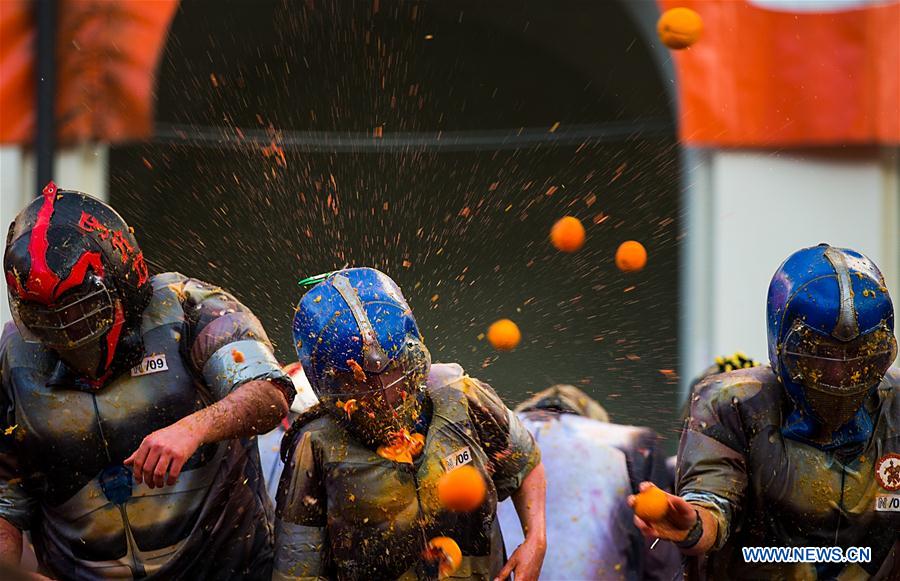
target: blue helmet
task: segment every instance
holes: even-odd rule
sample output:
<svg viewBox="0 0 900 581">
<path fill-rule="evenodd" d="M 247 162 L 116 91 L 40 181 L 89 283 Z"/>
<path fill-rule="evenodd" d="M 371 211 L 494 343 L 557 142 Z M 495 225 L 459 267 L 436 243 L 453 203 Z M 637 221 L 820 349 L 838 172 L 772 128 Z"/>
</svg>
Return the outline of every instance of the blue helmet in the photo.
<svg viewBox="0 0 900 581">
<path fill-rule="evenodd" d="M 392 434 L 403 429 L 411 430 L 419 419 L 430 362 L 430 356 L 409 306 L 396 283 L 383 273 L 371 268 L 351 268 L 330 273 L 304 295 L 298 303 L 293 322 L 293 337 L 299 360 L 316 394 L 329 412 L 337 416 L 358 436 L 371 443 L 388 442 Z"/>
<path fill-rule="evenodd" d="M 822 244 L 794 252 L 777 270 L 769 286 L 767 310 L 769 360 L 795 407 L 782 428 L 786 436 L 826 449 L 867 441 L 873 430 L 872 415 L 863 403 L 875 391 L 896 355 L 897 345 L 894 335 L 894 310 L 882 274 L 872 261 L 858 252 Z"/>
</svg>

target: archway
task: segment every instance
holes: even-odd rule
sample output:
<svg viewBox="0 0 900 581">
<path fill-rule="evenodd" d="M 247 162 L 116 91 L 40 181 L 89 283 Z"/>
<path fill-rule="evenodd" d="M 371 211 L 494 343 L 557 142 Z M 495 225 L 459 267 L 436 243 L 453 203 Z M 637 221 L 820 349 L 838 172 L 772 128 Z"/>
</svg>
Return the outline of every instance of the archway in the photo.
<svg viewBox="0 0 900 581">
<path fill-rule="evenodd" d="M 370 3 L 184 2 L 174 22 L 158 80 L 158 133 L 153 143 L 114 148 L 110 154 L 111 200 L 136 224 L 147 255 L 164 269 L 175 269 L 224 285 L 244 300 L 263 319 L 282 359 L 292 358 L 289 326 L 299 278 L 349 264 L 381 267 L 399 282 L 411 303 L 437 361 L 456 360 L 514 402 L 553 383 L 573 383 L 600 399 L 617 422 L 647 424 L 670 436 L 675 425 L 678 303 L 679 155 L 668 91 L 639 23 L 621 3 L 568 1 L 546 5 L 507 1 L 396 2 L 383 0 Z M 551 224 L 568 213 L 589 225 L 586 248 L 574 255 L 558 254 L 546 241 Z M 479 336 L 498 317 L 513 317 L 524 331 L 523 343 L 515 352 L 498 355 Z M 625 239 L 640 239 L 651 253 L 648 269 L 630 276 L 617 271 L 612 260 L 616 246 Z"/>
</svg>

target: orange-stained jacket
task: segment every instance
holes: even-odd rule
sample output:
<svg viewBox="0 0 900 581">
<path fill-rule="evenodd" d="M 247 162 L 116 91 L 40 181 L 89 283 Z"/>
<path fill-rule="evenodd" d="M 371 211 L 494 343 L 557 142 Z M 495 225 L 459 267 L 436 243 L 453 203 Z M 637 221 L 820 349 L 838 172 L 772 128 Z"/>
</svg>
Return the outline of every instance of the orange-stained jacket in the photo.
<svg viewBox="0 0 900 581">
<path fill-rule="evenodd" d="M 687 500 L 710 510 L 718 522 L 718 537 L 704 564 L 691 559 L 689 577 L 715 579 L 834 579 L 845 566 L 839 564 L 818 576 L 813 565 L 804 563 L 745 563 L 741 547 L 871 547 L 871 563 L 846 564 L 848 578 L 896 579 L 900 571 L 900 557 L 897 553 L 900 510 L 890 510 L 888 499 L 899 493 L 890 482 L 885 488 L 875 473 L 889 454 L 900 454 L 900 369 L 890 369 L 869 403 L 876 419 L 875 433 L 866 445 L 844 458 L 782 436 L 782 417 L 789 406 L 787 395 L 769 366 L 763 366 L 715 375 L 696 385 L 678 456 L 676 490 Z"/>
<path fill-rule="evenodd" d="M 491 580 L 503 564 L 503 547 L 496 518 L 496 504 L 517 490 L 528 473 L 540 462 L 540 453 L 531 435 L 488 385 L 466 375 L 458 364 L 432 365 L 427 392 L 431 418 L 423 453 L 411 464 L 388 461 L 351 437 L 331 416 L 301 417 L 286 438 L 286 464 L 278 494 L 275 579 L 317 578 L 362 579 L 424 579 L 421 557 L 426 541 L 437 536 L 449 536 L 458 542 L 464 557 L 455 577 Z M 450 459 L 462 458 L 457 466 L 469 463 L 485 475 L 488 491 L 482 506 L 471 513 L 453 513 L 441 508 L 435 488 Z"/>
</svg>

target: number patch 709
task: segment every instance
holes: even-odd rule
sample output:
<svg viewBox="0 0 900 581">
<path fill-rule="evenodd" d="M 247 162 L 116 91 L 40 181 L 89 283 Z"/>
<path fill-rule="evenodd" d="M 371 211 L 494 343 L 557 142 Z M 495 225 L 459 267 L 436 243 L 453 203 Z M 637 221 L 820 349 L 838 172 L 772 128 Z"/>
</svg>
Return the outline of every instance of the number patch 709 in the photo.
<svg viewBox="0 0 900 581">
<path fill-rule="evenodd" d="M 168 368 L 165 354 L 154 354 L 146 357 L 137 365 L 132 368 L 130 373 L 132 377 L 142 376 L 168 370 Z"/>
</svg>

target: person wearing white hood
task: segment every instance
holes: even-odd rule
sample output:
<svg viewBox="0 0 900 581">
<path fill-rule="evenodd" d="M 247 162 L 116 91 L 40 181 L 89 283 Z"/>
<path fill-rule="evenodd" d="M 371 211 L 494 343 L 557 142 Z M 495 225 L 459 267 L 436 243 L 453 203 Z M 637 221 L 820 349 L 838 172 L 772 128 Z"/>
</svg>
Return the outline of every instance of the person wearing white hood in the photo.
<svg viewBox="0 0 900 581">
<path fill-rule="evenodd" d="M 665 455 L 659 448 L 657 434 L 648 428 L 613 424 L 602 406 L 576 387 L 569 385 L 556 385 L 538 393 L 515 408 L 518 417 L 532 433 L 542 450 L 547 482 L 547 549 L 542 574 L 543 579 L 646 580 L 671 580 L 681 573 L 681 557 L 671 543 L 658 543 L 652 550 L 633 523 L 633 513 L 626 503 L 627 496 L 636 492 L 640 481 L 652 481 L 665 490 L 672 490 L 671 478 L 665 469 Z M 522 534 L 513 505 L 506 500 L 498 506 L 498 516 L 506 546 L 516 547 L 521 542 Z"/>
<path fill-rule="evenodd" d="M 294 362 L 284 366 L 283 370 L 291 380 L 296 391 L 296 395 L 290 405 L 290 411 L 274 429 L 267 433 L 257 437 L 260 459 L 267 492 L 274 503 L 280 479 L 284 466 L 281 456 L 282 439 L 296 416 L 314 406 L 318 401 L 306 376 L 299 362 Z"/>
</svg>

